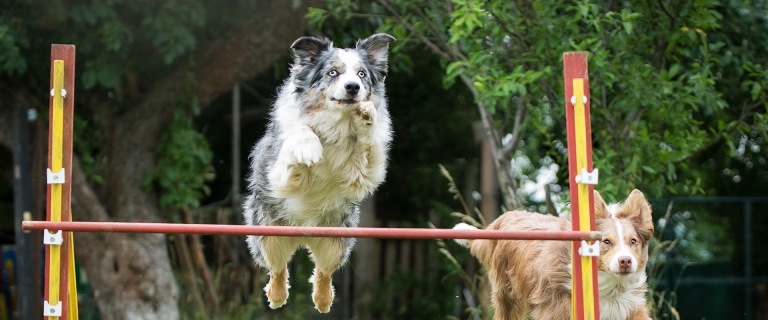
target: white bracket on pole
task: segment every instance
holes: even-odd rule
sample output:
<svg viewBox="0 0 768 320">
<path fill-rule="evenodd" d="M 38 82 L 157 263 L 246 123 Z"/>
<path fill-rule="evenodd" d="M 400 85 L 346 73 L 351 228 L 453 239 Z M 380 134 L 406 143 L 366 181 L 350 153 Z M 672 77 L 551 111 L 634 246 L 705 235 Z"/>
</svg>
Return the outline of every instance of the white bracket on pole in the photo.
<svg viewBox="0 0 768 320">
<path fill-rule="evenodd" d="M 595 167 L 592 172 L 587 172 L 585 168 L 581 168 L 581 173 L 575 177 L 575 181 L 578 183 L 583 184 L 590 184 L 594 185 L 598 184 L 598 180 L 599 170 Z"/>
<path fill-rule="evenodd" d="M 61 168 L 59 172 L 55 173 L 52 172 L 51 169 L 47 168 L 46 170 L 47 176 L 47 184 L 64 184 L 65 182 L 65 169 Z"/>
<path fill-rule="evenodd" d="M 62 231 L 60 230 L 59 230 L 55 233 L 50 233 L 48 229 L 45 229 L 44 232 L 43 243 L 46 245 L 62 245 L 63 241 Z"/>
<path fill-rule="evenodd" d="M 67 93 L 65 88 L 64 90 L 62 87 L 61 91 L 61 95 L 63 98 L 66 97 Z M 54 90 L 56 89 L 51 89 L 50 94 L 53 97 L 55 97 L 55 93 Z"/>
<path fill-rule="evenodd" d="M 574 96 L 572 96 L 570 100 L 572 105 L 576 106 L 576 97 Z M 587 102 L 587 98 L 584 94 L 584 96 L 582 96 L 582 101 L 585 105 Z"/>
<path fill-rule="evenodd" d="M 581 240 L 581 245 L 578 251 L 581 256 L 599 256 L 600 249 L 599 248 L 599 241 L 595 241 L 592 245 L 588 244 L 585 240 Z"/>
<path fill-rule="evenodd" d="M 43 312 L 44 316 L 51 317 L 61 317 L 62 313 L 62 304 L 60 300 L 56 305 L 51 305 L 46 301 L 44 301 L 44 308 Z"/>
</svg>

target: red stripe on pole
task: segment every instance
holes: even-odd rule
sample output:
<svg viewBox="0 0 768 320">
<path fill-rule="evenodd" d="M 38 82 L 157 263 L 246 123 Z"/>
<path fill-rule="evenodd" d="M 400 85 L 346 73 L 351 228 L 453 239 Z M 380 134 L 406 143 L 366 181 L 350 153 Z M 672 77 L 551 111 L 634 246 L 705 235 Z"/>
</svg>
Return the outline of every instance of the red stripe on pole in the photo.
<svg viewBox="0 0 768 320">
<path fill-rule="evenodd" d="M 309 237 L 334 237 L 379 238 L 427 239 L 475 239 L 558 240 L 593 240 L 602 238 L 599 232 L 553 231 L 512 231 L 490 230 L 463 230 L 419 228 L 368 228 L 265 226 L 198 224 L 148 223 L 100 222 L 59 222 L 25 221 L 21 224 L 24 230 L 59 230 L 81 232 L 155 233 L 172 234 L 238 235 L 286 236 Z"/>
</svg>

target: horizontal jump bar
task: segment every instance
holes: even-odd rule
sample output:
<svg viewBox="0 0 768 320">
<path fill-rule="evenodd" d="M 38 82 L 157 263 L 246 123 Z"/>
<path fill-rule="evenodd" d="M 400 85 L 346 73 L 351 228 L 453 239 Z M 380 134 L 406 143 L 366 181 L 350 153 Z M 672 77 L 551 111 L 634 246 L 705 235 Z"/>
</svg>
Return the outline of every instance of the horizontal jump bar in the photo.
<svg viewBox="0 0 768 320">
<path fill-rule="evenodd" d="M 597 232 L 565 231 L 514 231 L 492 230 L 464 230 L 420 228 L 370 228 L 267 226 L 196 224 L 153 223 L 99 222 L 60 222 L 38 221 L 22 221 L 22 230 L 58 230 L 80 232 L 154 233 L 167 234 L 243 235 L 315 237 L 390 238 L 417 239 L 480 239 L 535 240 L 601 240 L 601 233 Z"/>
</svg>

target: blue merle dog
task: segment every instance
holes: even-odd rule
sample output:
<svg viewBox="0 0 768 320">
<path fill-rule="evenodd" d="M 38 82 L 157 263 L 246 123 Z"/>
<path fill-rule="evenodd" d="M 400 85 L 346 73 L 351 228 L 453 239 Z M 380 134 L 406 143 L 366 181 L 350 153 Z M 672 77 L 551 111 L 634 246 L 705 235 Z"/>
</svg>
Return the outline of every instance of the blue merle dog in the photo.
<svg viewBox="0 0 768 320">
<path fill-rule="evenodd" d="M 334 48 L 332 42 L 325 38 L 303 37 L 295 41 L 291 47 L 294 59 L 289 77 L 279 89 L 277 99 L 271 111 L 269 124 L 265 134 L 256 144 L 250 155 L 251 165 L 248 196 L 244 204 L 245 223 L 249 225 L 278 226 L 309 226 L 356 227 L 359 219 L 359 203 L 384 182 L 389 144 L 392 138 L 390 117 L 387 106 L 384 83 L 388 70 L 388 44 L 396 39 L 386 34 L 376 34 L 356 42 L 355 48 Z M 329 312 L 334 295 L 330 277 L 348 258 L 355 242 L 354 238 L 300 238 L 265 236 L 247 236 L 247 242 L 255 261 L 270 272 L 270 280 L 264 289 L 272 308 L 279 308 L 286 303 L 288 296 L 288 279 L 287 264 L 296 250 L 303 245 L 308 249 L 315 264 L 314 274 L 310 280 L 313 284 L 313 299 L 316 309 L 323 313 Z"/>
</svg>

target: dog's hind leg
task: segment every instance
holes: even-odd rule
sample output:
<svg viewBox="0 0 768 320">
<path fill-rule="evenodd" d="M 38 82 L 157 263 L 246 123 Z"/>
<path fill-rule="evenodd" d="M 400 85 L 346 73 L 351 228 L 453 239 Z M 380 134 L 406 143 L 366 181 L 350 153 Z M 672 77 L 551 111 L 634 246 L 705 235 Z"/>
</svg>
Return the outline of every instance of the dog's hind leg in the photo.
<svg viewBox="0 0 768 320">
<path fill-rule="evenodd" d="M 269 270 L 270 279 L 264 289 L 268 299 L 270 308 L 274 309 L 283 306 L 286 302 L 289 295 L 288 290 L 289 289 L 287 264 L 298 247 L 300 243 L 300 239 L 289 237 L 262 237 L 260 242 L 263 261 Z"/>
<path fill-rule="evenodd" d="M 351 249 L 351 245 L 348 239 L 330 238 L 313 238 L 308 243 L 308 247 L 315 265 L 314 273 L 310 280 L 313 284 L 313 292 L 312 296 L 315 307 L 320 313 L 329 313 L 334 297 L 334 290 L 331 282 L 333 272 L 339 268 L 348 255 Z"/>
<path fill-rule="evenodd" d="M 533 306 L 531 314 L 534 319 L 541 320 L 567 320 L 572 319 L 572 303 L 570 294 L 555 294 L 546 303 Z"/>
<path fill-rule="evenodd" d="M 524 320 L 527 310 L 525 302 L 515 297 L 511 296 L 506 293 L 500 292 L 495 289 L 492 293 L 492 302 L 494 310 L 494 320 Z"/>
<path fill-rule="evenodd" d="M 629 320 L 651 320 L 651 319 L 648 315 L 649 313 L 646 306 L 642 305 L 633 311 L 631 314 L 629 318 Z"/>
</svg>

